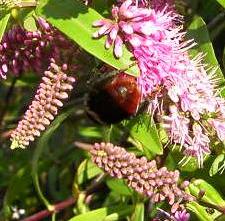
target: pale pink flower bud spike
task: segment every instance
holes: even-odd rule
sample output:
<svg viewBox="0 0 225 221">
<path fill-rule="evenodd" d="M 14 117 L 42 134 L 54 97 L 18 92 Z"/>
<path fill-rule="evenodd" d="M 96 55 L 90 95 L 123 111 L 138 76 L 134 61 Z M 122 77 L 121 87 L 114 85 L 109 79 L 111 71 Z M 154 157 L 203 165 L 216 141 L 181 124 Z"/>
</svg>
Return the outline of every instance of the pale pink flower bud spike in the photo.
<svg viewBox="0 0 225 221">
<path fill-rule="evenodd" d="M 167 200 L 168 204 L 172 207 L 174 214 L 180 206 L 180 203 L 187 201 L 194 200 L 194 198 L 188 194 L 184 192 L 184 188 L 188 187 L 189 182 L 185 181 L 179 185 L 179 171 L 168 171 L 166 167 L 159 168 L 158 169 L 155 160 L 149 161 L 145 157 L 137 158 L 134 153 L 127 152 L 124 148 L 114 145 L 110 143 L 96 143 L 93 145 L 87 145 L 76 142 L 75 145 L 89 151 L 91 153 L 93 162 L 99 167 L 101 168 L 111 176 L 121 179 L 121 178 L 127 181 L 128 185 L 136 191 L 145 196 L 150 198 L 154 203 L 163 202 L 161 201 Z"/>
<path fill-rule="evenodd" d="M 58 113 L 58 109 L 63 106 L 63 100 L 68 98 L 68 93 L 72 90 L 73 86 L 72 86 L 75 81 L 75 78 L 67 76 L 65 66 L 63 67 L 58 66 L 52 58 L 50 66 L 48 71 L 45 71 L 44 75 L 42 78 L 42 82 L 37 90 L 35 97 L 28 109 L 25 113 L 23 118 L 18 124 L 17 128 L 12 132 L 11 137 L 12 144 L 11 145 L 11 149 L 18 148 L 24 148 L 28 146 L 35 138 L 41 135 L 41 131 L 44 131 Z"/>
</svg>

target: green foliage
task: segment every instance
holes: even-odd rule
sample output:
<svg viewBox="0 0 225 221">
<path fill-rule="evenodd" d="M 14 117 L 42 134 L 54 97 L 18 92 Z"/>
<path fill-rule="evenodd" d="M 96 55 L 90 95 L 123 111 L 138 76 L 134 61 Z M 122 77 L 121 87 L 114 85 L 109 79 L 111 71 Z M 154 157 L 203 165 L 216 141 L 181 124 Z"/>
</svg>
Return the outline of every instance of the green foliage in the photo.
<svg viewBox="0 0 225 221">
<path fill-rule="evenodd" d="M 217 156 L 212 165 L 209 172 L 210 176 L 212 176 L 219 172 L 223 173 L 225 166 L 225 155 L 223 154 L 221 154 Z"/>
<path fill-rule="evenodd" d="M 218 4 L 219 2 L 225 9 L 225 1 L 223 0 L 217 0 Z"/>
<path fill-rule="evenodd" d="M 144 154 L 150 158 L 158 154 L 161 155 L 163 152 L 163 148 L 155 125 L 153 120 L 146 114 L 143 114 L 139 116 L 127 123 L 127 127 L 130 128 L 130 133 L 131 137 L 135 140 L 135 143 L 139 149 L 140 148 L 144 153 Z"/>
<path fill-rule="evenodd" d="M 198 220 L 203 221 L 214 221 L 213 217 L 209 214 L 207 213 L 205 208 L 197 203 L 195 202 L 190 202 L 192 203 L 188 203 L 187 208 L 197 216 Z"/>
<path fill-rule="evenodd" d="M 135 210 L 131 219 L 133 221 L 144 221 L 144 204 L 142 203 L 137 203 L 135 207 Z"/>
<path fill-rule="evenodd" d="M 79 185 L 83 183 L 87 180 L 89 180 L 93 178 L 97 175 L 101 173 L 102 172 L 95 164 L 88 160 L 84 160 L 79 166 L 77 170 L 76 177 L 75 175 L 76 183 Z"/>
<path fill-rule="evenodd" d="M 29 31 L 36 31 L 37 29 L 36 23 L 35 19 L 31 16 L 29 16 L 25 18 L 24 23 L 24 28 Z"/>
<path fill-rule="evenodd" d="M 121 179 L 114 179 L 110 178 L 106 180 L 106 183 L 109 188 L 117 194 L 123 195 L 126 196 L 132 196 L 133 192 L 133 190 L 128 187 L 125 182 Z"/>
<path fill-rule="evenodd" d="M 91 221 L 95 220 L 104 221 L 116 221 L 130 213 L 132 211 L 132 207 L 122 206 L 118 206 L 114 207 L 108 207 L 95 210 L 76 216 L 68 221 Z"/>
</svg>

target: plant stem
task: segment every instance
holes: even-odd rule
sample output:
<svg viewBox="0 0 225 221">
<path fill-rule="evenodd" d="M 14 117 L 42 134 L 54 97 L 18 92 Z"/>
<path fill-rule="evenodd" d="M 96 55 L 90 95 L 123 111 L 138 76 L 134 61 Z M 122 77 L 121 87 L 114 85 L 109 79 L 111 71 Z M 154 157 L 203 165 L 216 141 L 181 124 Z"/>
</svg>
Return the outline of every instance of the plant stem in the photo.
<svg viewBox="0 0 225 221">
<path fill-rule="evenodd" d="M 54 205 L 51 205 L 52 210 L 45 209 L 47 210 L 43 210 L 22 220 L 20 221 L 38 221 L 43 219 L 53 214 L 55 214 L 60 211 L 67 208 L 68 207 L 72 205 L 78 200 L 73 197 L 71 197 L 66 200 Z M 84 192 L 86 196 L 92 193 L 93 192 L 100 186 L 106 175 L 105 174 L 101 174 L 96 178 L 86 191 L 84 191 Z"/>
<path fill-rule="evenodd" d="M 54 205 L 52 205 L 53 211 L 50 211 L 46 209 L 47 210 L 43 210 L 33 215 L 22 220 L 20 221 L 37 221 L 49 216 L 52 214 L 53 214 L 62 210 L 74 204 L 76 200 L 72 197 L 66 200 Z"/>
</svg>

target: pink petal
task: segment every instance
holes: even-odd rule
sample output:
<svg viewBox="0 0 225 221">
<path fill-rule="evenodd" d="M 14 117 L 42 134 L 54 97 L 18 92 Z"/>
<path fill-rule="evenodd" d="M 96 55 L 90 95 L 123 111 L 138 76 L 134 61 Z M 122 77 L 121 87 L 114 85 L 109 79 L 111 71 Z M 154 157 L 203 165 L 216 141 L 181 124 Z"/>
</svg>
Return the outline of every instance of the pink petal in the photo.
<svg viewBox="0 0 225 221">
<path fill-rule="evenodd" d="M 111 25 L 111 24 L 108 23 L 104 25 L 99 29 L 99 32 L 98 30 L 99 36 L 100 36 L 104 34 L 107 34 L 107 32 L 109 29 Z"/>
<path fill-rule="evenodd" d="M 120 22 L 119 25 L 123 31 L 127 34 L 132 34 L 134 31 L 132 25 L 126 22 Z"/>
<path fill-rule="evenodd" d="M 110 37 L 113 41 L 114 40 L 116 39 L 119 27 L 117 25 L 113 27 L 110 32 Z"/>
<path fill-rule="evenodd" d="M 126 0 L 121 6 L 119 10 L 119 13 L 122 14 L 126 13 L 128 10 L 128 8 L 131 4 L 132 6 L 133 1 L 131 0 Z"/>
<path fill-rule="evenodd" d="M 100 37 L 100 36 L 108 34 L 110 30 L 111 24 L 109 23 L 107 23 L 101 27 L 98 31 L 92 34 L 93 37 L 96 38 Z"/>
<path fill-rule="evenodd" d="M 0 69 L 0 77 L 3 77 L 1 78 L 6 79 L 6 77 L 5 73 L 3 73 Z"/>
<path fill-rule="evenodd" d="M 99 35 L 98 31 L 97 31 L 93 33 L 92 36 L 94 38 L 98 38 L 99 36 Z"/>
<path fill-rule="evenodd" d="M 122 53 L 122 48 L 123 42 L 120 36 L 117 36 L 116 40 L 115 41 L 115 46 L 114 51 L 115 55 L 117 58 L 121 57 L 123 52 Z"/>
<path fill-rule="evenodd" d="M 92 25 L 95 27 L 99 27 L 105 25 L 107 23 L 105 19 L 101 19 L 101 20 L 94 21 Z"/>
<path fill-rule="evenodd" d="M 118 17 L 119 9 L 118 7 L 114 6 L 112 9 L 112 15 L 115 19 L 116 18 Z"/>
<path fill-rule="evenodd" d="M 105 42 L 105 48 L 108 49 L 110 48 L 113 43 L 113 40 L 109 37 L 111 36 L 107 36 L 107 38 Z"/>
<path fill-rule="evenodd" d="M 8 68 L 6 64 L 3 64 L 2 67 L 3 72 L 7 73 L 8 72 Z"/>
<path fill-rule="evenodd" d="M 139 36 L 137 35 L 132 35 L 131 37 L 130 35 L 129 41 L 134 48 L 135 46 L 135 48 L 140 46 L 142 43 L 142 42 Z"/>
</svg>

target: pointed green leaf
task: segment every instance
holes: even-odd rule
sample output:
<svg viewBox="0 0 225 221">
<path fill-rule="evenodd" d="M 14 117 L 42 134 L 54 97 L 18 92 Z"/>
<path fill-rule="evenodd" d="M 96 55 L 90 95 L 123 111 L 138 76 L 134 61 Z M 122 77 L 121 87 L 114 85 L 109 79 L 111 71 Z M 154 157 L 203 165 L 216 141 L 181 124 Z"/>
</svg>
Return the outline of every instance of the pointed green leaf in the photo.
<svg viewBox="0 0 225 221">
<path fill-rule="evenodd" d="M 224 87 L 225 83 L 224 77 L 219 64 L 216 57 L 210 38 L 207 28 L 207 27 L 204 21 L 201 17 L 197 16 L 195 16 L 187 31 L 187 37 L 190 39 L 194 39 L 196 43 L 197 41 L 197 46 L 196 46 L 190 50 L 189 51 L 190 55 L 193 57 L 202 51 L 205 55 L 204 60 L 206 64 L 209 64 L 209 67 L 216 67 L 218 68 L 216 72 L 217 77 L 220 79 L 220 87 Z"/>
<path fill-rule="evenodd" d="M 32 32 L 37 30 L 36 22 L 33 16 L 31 15 L 32 16 L 27 16 L 24 21 L 24 27 L 27 31 L 31 31 Z"/>
<path fill-rule="evenodd" d="M 144 221 L 144 203 L 138 203 L 137 205 L 136 203 L 135 210 L 132 216 L 131 221 Z"/>
<path fill-rule="evenodd" d="M 217 2 L 225 8 L 225 0 L 217 0 Z"/>
<path fill-rule="evenodd" d="M 76 0 L 43 0 L 37 9 L 37 13 L 45 18 L 53 25 L 73 40 L 84 49 L 94 56 L 117 69 L 126 69 L 129 65 L 133 63 L 132 58 L 133 56 L 125 47 L 123 51 L 123 55 L 119 60 L 114 57 L 112 49 L 108 50 L 104 49 L 105 38 L 97 39 L 93 39 L 92 35 L 97 29 L 92 27 L 93 22 L 97 20 L 104 18 L 94 10 L 85 6 L 80 2 Z M 139 70 L 137 66 L 134 66 L 125 72 L 135 76 L 139 76 Z"/>
<path fill-rule="evenodd" d="M 200 179 L 196 179 L 198 180 L 194 180 L 189 186 L 188 189 L 192 195 L 198 198 L 199 193 L 202 192 L 204 193 L 203 197 L 201 199 L 202 202 L 209 203 L 213 205 L 219 205 L 222 207 L 224 206 L 225 208 L 225 202 L 216 189 L 204 180 Z"/>
<path fill-rule="evenodd" d="M 121 218 L 127 215 L 132 212 L 133 207 L 132 206 L 122 205 L 124 206 L 106 207 L 94 210 L 91 211 L 84 214 L 78 215 L 70 219 L 69 221 L 106 221 L 111 221 L 112 219 L 110 219 L 112 216 L 110 215 L 113 215 L 113 220 L 115 221 L 120 219 L 118 218 L 122 217 Z M 115 218 L 116 216 L 116 220 Z"/>
<path fill-rule="evenodd" d="M 102 170 L 100 169 L 93 163 L 89 160 L 88 161 L 87 159 L 83 161 L 80 165 L 77 170 L 76 176 L 75 179 L 76 177 L 76 182 L 79 184 L 81 184 L 85 182 L 85 181 L 93 178 L 99 174 L 102 173 Z"/>
<path fill-rule="evenodd" d="M 107 208 L 102 208 L 100 209 L 99 209 L 88 212 L 87 213 L 76 216 L 70 219 L 69 221 L 93 221 L 95 220 L 102 221 L 106 218 L 107 214 Z"/>
<path fill-rule="evenodd" d="M 187 209 L 194 213 L 199 219 L 197 220 L 202 221 L 214 221 L 214 219 L 211 215 L 206 212 L 206 208 L 200 205 L 196 202 L 193 201 L 193 202 L 188 203 L 187 205 Z"/>
<path fill-rule="evenodd" d="M 210 176 L 215 176 L 213 175 L 217 174 L 220 169 L 221 163 L 224 163 L 225 155 L 223 154 L 219 154 L 221 155 L 218 155 L 212 164 L 209 172 Z"/>
<path fill-rule="evenodd" d="M 38 171 L 38 165 L 39 159 L 41 156 L 45 148 L 47 148 L 49 144 L 49 140 L 53 134 L 68 116 L 75 111 L 71 107 L 66 110 L 66 111 L 62 113 L 58 116 L 55 119 L 51 124 L 49 127 L 43 134 L 38 141 L 37 146 L 34 153 L 32 161 L 32 175 L 34 184 L 37 192 L 40 198 L 43 202 L 48 209 L 50 205 L 50 204 L 47 199 L 42 192 L 39 184 Z"/>
<path fill-rule="evenodd" d="M 151 116 L 147 114 L 142 114 L 130 122 L 129 124 L 132 125 L 130 132 L 131 136 L 137 141 L 140 143 L 146 155 L 154 155 L 159 154 L 160 156 L 163 152 L 163 148 L 159 138 L 159 136 L 155 125 L 151 118 Z"/>
<path fill-rule="evenodd" d="M 90 138 L 101 138 L 102 136 L 102 132 L 100 127 L 94 127 L 80 126 L 78 130 L 79 134 L 82 136 Z"/>
<path fill-rule="evenodd" d="M 10 17 L 10 13 L 2 13 L 0 16 L 0 41 L 1 41 L 3 36 L 8 23 Z"/>
<path fill-rule="evenodd" d="M 125 183 L 124 180 L 120 179 L 116 179 L 109 178 L 106 182 L 108 187 L 112 190 L 116 192 L 118 194 L 127 196 L 131 196 L 133 192 Z"/>
</svg>

